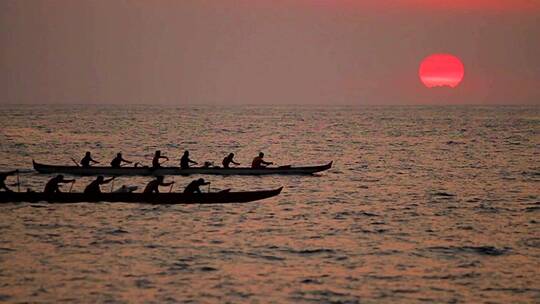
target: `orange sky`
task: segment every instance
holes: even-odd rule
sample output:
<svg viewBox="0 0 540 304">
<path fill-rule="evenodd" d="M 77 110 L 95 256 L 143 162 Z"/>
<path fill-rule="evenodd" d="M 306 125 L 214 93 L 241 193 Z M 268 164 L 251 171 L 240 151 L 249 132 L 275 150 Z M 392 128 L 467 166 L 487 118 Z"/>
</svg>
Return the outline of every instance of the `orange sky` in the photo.
<svg viewBox="0 0 540 304">
<path fill-rule="evenodd" d="M 272 1 L 262 0 L 245 0 L 243 4 L 252 5 L 263 5 L 272 6 L 276 4 L 315 6 L 330 8 L 352 8 L 372 10 L 387 10 L 391 9 L 408 10 L 422 10 L 426 11 L 439 10 L 477 11 L 488 12 L 501 12 L 505 13 L 512 12 L 523 12 L 540 11 L 540 1 L 532 0 L 445 0 L 386 0 L 370 1 L 348 0 L 276 0 Z"/>
<path fill-rule="evenodd" d="M 540 10 L 540 2 L 535 0 L 445 0 L 395 0 L 386 2 L 397 2 L 401 5 L 406 6 L 412 6 L 429 8 L 448 9 L 453 8 L 467 10 L 487 10 L 510 11 L 517 11 Z"/>
<path fill-rule="evenodd" d="M 193 104 L 225 103 L 238 104 L 337 104 L 540 103 L 540 93 L 537 84 L 540 80 L 540 1 L 392 0 L 371 1 L 343 0 L 241 0 L 219 1 L 184 0 L 126 1 L 92 0 L 22 0 L 0 2 L 0 103 L 156 103 Z M 462 58 L 466 69 L 464 82 L 454 90 L 425 89 L 416 75 L 421 60 L 432 53 L 450 53 Z"/>
</svg>

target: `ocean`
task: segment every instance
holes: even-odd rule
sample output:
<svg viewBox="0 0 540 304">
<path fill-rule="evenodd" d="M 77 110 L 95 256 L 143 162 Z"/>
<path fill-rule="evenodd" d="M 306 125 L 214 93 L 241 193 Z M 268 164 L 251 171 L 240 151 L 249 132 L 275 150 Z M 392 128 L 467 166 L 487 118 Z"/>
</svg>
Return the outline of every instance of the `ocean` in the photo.
<svg viewBox="0 0 540 304">
<path fill-rule="evenodd" d="M 540 303 L 540 106 L 386 106 L 157 106 L 5 105 L 0 108 L 0 171 L 20 168 L 21 189 L 41 190 L 50 176 L 36 174 L 32 169 L 32 160 L 54 164 L 70 164 L 90 150 L 94 158 L 106 164 L 120 151 L 129 160 L 150 164 L 150 155 L 157 149 L 171 158 L 165 165 L 177 165 L 184 150 L 197 162 L 212 161 L 217 164 L 232 151 L 237 161 L 246 166 L 262 150 L 266 159 L 278 165 L 314 165 L 335 161 L 332 169 L 313 176 L 220 177 L 203 176 L 212 183 L 209 191 L 269 189 L 284 186 L 280 196 L 247 204 L 159 206 L 127 203 L 35 204 L 5 204 L 0 206 L 0 302 L 173 303 L 373 303 L 420 302 L 435 303 Z M 144 187 L 149 177 L 122 177 L 115 180 L 114 188 L 123 184 Z M 197 176 L 165 178 L 176 183 L 172 191 L 179 191 Z M 80 176 L 71 191 L 81 191 L 92 178 Z M 15 177 L 8 177 L 8 185 L 16 182 Z M 103 185 L 103 191 L 110 191 L 110 185 Z"/>
</svg>

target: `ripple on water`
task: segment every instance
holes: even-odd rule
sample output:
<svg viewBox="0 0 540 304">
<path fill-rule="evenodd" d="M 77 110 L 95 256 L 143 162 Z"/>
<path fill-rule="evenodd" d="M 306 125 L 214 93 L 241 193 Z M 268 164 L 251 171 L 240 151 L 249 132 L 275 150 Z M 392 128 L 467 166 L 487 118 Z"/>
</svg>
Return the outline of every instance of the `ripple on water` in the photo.
<svg viewBox="0 0 540 304">
<path fill-rule="evenodd" d="M 347 293 L 335 291 L 327 289 L 320 289 L 316 290 L 300 291 L 301 290 L 294 291 L 290 299 L 295 302 L 304 302 L 323 303 L 327 303 L 356 304 L 360 303 L 360 299 L 357 297 Z"/>
<path fill-rule="evenodd" d="M 504 255 L 510 252 L 512 248 L 506 247 L 502 248 L 498 248 L 491 246 L 433 246 L 435 247 L 430 247 L 423 249 L 423 250 L 435 253 L 442 254 L 450 256 L 454 256 L 457 254 L 475 254 L 489 256 L 499 256 Z"/>
</svg>

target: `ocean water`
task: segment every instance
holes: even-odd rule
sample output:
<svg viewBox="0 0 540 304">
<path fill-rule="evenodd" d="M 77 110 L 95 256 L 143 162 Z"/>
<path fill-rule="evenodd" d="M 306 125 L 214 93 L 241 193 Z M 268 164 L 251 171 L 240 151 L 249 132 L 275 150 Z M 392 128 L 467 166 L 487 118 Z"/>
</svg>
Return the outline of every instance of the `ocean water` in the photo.
<svg viewBox="0 0 540 304">
<path fill-rule="evenodd" d="M 540 107 L 206 107 L 94 106 L 2 106 L 0 113 L 0 171 L 20 168 L 22 188 L 42 189 L 49 176 L 35 174 L 31 169 L 31 159 L 46 163 L 69 164 L 89 150 L 96 159 L 108 163 L 119 150 L 127 159 L 149 164 L 149 155 L 158 148 L 172 160 L 165 164 L 176 164 L 186 148 L 194 160 L 219 162 L 228 152 L 235 152 L 237 161 L 247 165 L 260 150 L 275 164 L 311 165 L 334 161 L 334 168 L 316 176 L 204 177 L 212 182 L 211 191 L 227 188 L 243 190 L 285 187 L 281 196 L 249 204 L 156 206 L 137 204 L 7 204 L 0 206 L 0 302 L 215 303 L 351 303 L 400 302 L 479 303 L 540 302 Z M 122 184 L 143 186 L 148 177 L 126 177 L 115 180 L 115 187 Z M 196 177 L 167 177 L 176 181 L 175 191 Z M 90 178 L 79 178 L 72 191 L 81 191 Z"/>
</svg>

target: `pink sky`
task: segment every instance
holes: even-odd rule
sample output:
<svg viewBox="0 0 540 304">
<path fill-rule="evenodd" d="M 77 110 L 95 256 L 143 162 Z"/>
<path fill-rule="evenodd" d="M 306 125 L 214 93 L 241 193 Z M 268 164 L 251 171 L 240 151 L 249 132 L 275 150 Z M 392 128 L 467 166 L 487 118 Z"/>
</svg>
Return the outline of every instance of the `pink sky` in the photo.
<svg viewBox="0 0 540 304">
<path fill-rule="evenodd" d="M 390 0 L 374 1 L 330 0 L 256 0 L 212 1 L 193 0 L 119 1 L 22 0 L 0 2 L 0 103 L 160 103 L 183 104 L 349 104 L 526 103 L 540 104 L 540 41 L 540 1 Z M 452 91 L 425 88 L 418 79 L 417 72 L 421 60 L 432 53 L 451 53 L 461 58 L 465 66 L 465 80 Z"/>
</svg>

